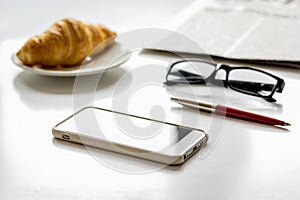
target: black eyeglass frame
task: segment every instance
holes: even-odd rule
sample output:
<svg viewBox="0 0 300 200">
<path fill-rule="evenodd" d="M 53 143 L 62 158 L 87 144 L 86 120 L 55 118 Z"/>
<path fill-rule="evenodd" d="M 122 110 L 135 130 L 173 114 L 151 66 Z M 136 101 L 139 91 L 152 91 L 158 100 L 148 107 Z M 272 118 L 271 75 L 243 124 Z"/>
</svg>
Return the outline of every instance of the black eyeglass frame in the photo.
<svg viewBox="0 0 300 200">
<path fill-rule="evenodd" d="M 188 59 L 186 60 L 180 60 L 175 62 L 171 64 L 169 68 L 166 76 L 166 80 L 165 84 L 170 85 L 181 83 L 198 84 L 211 83 L 218 86 L 222 86 L 231 88 L 231 89 L 245 94 L 254 96 L 261 97 L 270 102 L 276 102 L 276 99 L 272 98 L 275 92 L 281 93 L 282 92 L 285 85 L 285 83 L 283 79 L 268 72 L 258 69 L 250 67 L 244 66 L 236 67 L 232 67 L 228 65 L 221 63 L 215 63 L 201 60 L 193 59 Z M 232 86 L 228 80 L 229 75 L 231 71 L 235 70 L 238 69 L 244 69 L 256 71 L 267 75 L 273 78 L 277 81 L 276 85 L 272 88 L 272 90 L 269 95 L 264 95 L 257 93 L 252 92 L 243 90 L 240 90 L 235 87 Z M 190 80 L 186 77 L 185 78 L 187 79 L 182 79 L 174 81 L 172 80 L 168 80 L 168 77 L 171 73 L 172 68 L 176 65 L 184 62 L 199 62 L 209 64 L 215 67 L 215 69 L 211 74 L 211 75 L 204 79 L 199 75 L 198 74 L 198 78 L 194 79 Z M 225 80 L 221 80 L 215 79 L 216 75 L 219 70 L 224 70 L 226 73 L 226 78 Z M 190 73 L 188 72 L 182 71 L 188 74 Z M 200 80 L 199 78 L 200 76 L 201 78 Z"/>
</svg>

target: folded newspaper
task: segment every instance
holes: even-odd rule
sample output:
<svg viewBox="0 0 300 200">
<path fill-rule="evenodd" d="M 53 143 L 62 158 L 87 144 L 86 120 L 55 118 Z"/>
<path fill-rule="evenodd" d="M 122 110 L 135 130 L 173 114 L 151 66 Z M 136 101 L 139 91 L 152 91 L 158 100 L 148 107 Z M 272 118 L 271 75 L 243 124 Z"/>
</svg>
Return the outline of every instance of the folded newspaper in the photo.
<svg viewBox="0 0 300 200">
<path fill-rule="evenodd" d="M 284 66 L 300 67 L 300 1 L 284 0 L 267 1 L 257 0 L 240 1 L 234 0 L 221 1 L 213 0 L 208 1 L 196 1 L 180 13 L 173 19 L 175 23 L 171 28 L 177 32 L 189 37 L 200 45 L 202 50 L 187 45 L 174 43 L 171 37 L 160 43 L 154 48 L 172 51 L 196 54 L 210 54 L 208 55 L 229 59 L 272 64 Z"/>
</svg>

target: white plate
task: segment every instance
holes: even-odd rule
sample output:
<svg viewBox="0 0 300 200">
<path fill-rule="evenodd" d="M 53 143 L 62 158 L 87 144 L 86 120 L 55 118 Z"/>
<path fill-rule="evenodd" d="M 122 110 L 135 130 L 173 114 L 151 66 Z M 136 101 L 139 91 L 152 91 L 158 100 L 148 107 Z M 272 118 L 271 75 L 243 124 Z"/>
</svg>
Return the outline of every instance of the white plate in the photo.
<svg viewBox="0 0 300 200">
<path fill-rule="evenodd" d="M 131 55 L 130 51 L 126 51 L 126 54 L 122 49 L 122 45 L 119 43 L 115 43 L 113 46 L 107 49 L 103 52 L 97 55 L 92 56 L 88 56 L 85 60 L 81 65 L 64 68 L 57 68 L 49 69 L 32 66 L 28 66 L 23 64 L 16 55 L 16 53 L 13 54 L 11 58 L 14 64 L 20 67 L 24 70 L 28 72 L 40 75 L 51 76 L 62 76 L 60 77 L 90 75 L 100 73 L 117 66 L 123 63 L 129 59 Z"/>
</svg>

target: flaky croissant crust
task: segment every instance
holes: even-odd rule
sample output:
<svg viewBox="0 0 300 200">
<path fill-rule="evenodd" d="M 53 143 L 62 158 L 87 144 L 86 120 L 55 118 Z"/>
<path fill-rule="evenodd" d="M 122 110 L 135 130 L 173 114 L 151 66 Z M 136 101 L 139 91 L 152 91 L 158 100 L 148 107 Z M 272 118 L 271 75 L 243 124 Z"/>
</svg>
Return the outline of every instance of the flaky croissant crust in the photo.
<svg viewBox="0 0 300 200">
<path fill-rule="evenodd" d="M 101 25 L 88 24 L 71 18 L 67 18 L 56 22 L 42 34 L 30 38 L 23 46 L 17 54 L 22 63 L 30 66 L 34 65 L 49 66 L 71 66 L 80 64 L 91 52 L 96 46 L 102 42 L 103 47 L 99 49 L 103 50 L 114 43 L 114 38 L 116 37 L 116 33 Z"/>
</svg>

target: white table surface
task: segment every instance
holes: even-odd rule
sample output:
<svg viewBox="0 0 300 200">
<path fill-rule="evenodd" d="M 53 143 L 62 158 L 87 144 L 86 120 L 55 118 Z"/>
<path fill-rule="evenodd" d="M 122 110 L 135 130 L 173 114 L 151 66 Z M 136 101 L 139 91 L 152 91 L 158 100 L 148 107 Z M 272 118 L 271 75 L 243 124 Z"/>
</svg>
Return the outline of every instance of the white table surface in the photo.
<svg viewBox="0 0 300 200">
<path fill-rule="evenodd" d="M 155 27 L 174 15 L 189 3 L 185 1 L 174 0 L 162 1 L 87 1 L 83 2 L 71 1 L 58 1 L 44 2 L 43 1 L 9 1 L 1 2 L 0 13 L 0 66 L 2 70 L 0 85 L 0 199 L 210 199 L 299 199 L 300 169 L 300 124 L 298 120 L 299 107 L 300 69 L 288 69 L 269 67 L 262 67 L 284 78 L 287 83 L 283 93 L 276 95 L 279 103 L 271 104 L 257 98 L 249 98 L 234 92 L 225 90 L 225 102 L 229 105 L 286 120 L 292 124 L 287 130 L 233 119 L 224 120 L 207 114 L 200 115 L 194 111 L 169 103 L 170 91 L 158 84 L 149 84 L 137 89 L 133 83 L 142 74 L 138 72 L 140 64 L 166 67 L 174 59 L 165 55 L 146 53 L 134 54 L 130 60 L 122 66 L 108 71 L 104 74 L 96 91 L 91 93 L 88 89 L 74 95 L 73 90 L 75 78 L 44 77 L 27 73 L 10 62 L 10 55 L 19 48 L 23 39 L 41 31 L 54 21 L 63 17 L 71 16 L 88 21 L 102 22 L 109 25 L 120 32 L 143 27 Z M 52 126 L 74 112 L 74 100 L 88 99 L 82 103 L 109 108 L 113 107 L 113 98 L 125 98 L 127 93 L 132 94 L 128 107 L 129 112 L 147 116 L 152 108 L 160 108 L 153 117 L 193 126 L 193 118 L 201 120 L 197 127 L 205 130 L 210 134 L 215 134 L 204 149 L 181 166 L 163 167 L 154 163 L 115 154 L 99 150 L 96 155 L 87 150 L 83 146 L 61 142 L 54 139 L 51 132 Z M 151 78 L 163 82 L 164 74 L 156 75 L 151 72 L 144 80 Z M 121 90 L 120 94 L 115 94 L 116 86 Z M 89 98 L 92 93 L 95 98 L 90 103 Z M 214 127 L 219 127 L 217 133 Z M 187 117 L 182 120 L 181 115 Z"/>
</svg>

